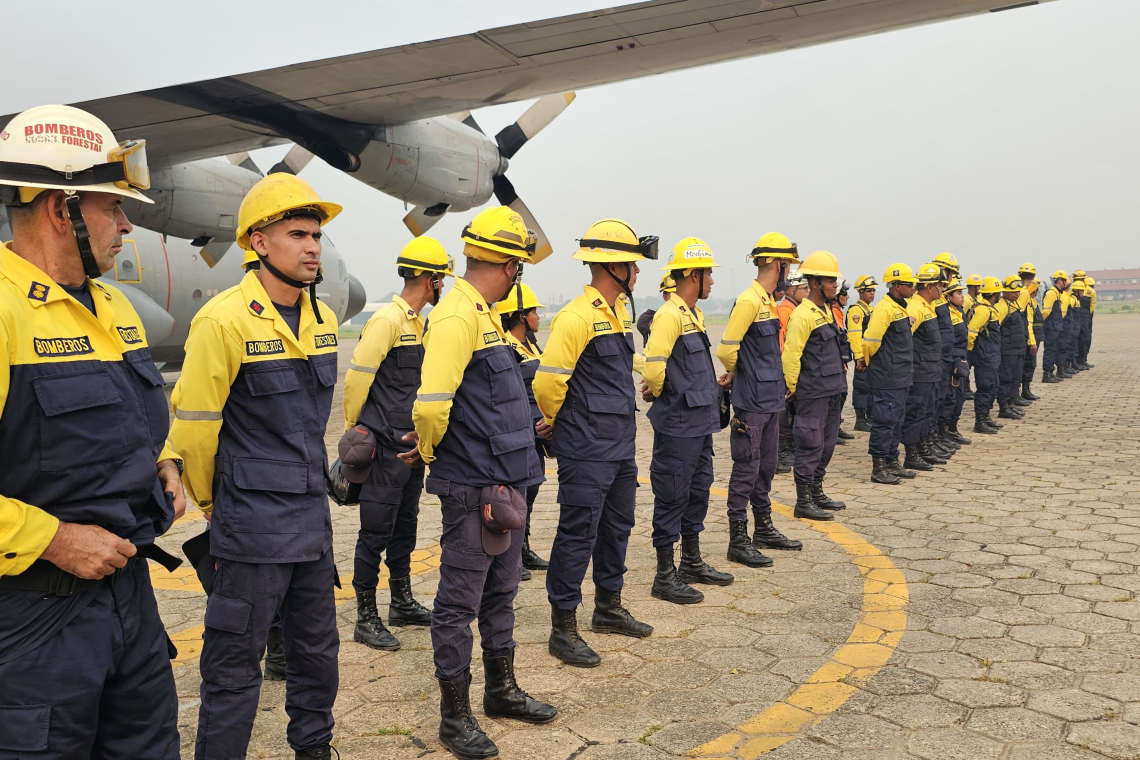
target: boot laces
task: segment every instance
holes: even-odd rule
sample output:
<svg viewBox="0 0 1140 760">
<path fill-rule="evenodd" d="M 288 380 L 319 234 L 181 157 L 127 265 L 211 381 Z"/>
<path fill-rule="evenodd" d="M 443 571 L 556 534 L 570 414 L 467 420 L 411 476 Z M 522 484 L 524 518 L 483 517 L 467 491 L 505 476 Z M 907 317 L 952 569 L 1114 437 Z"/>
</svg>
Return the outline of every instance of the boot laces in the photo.
<svg viewBox="0 0 1140 760">
<path fill-rule="evenodd" d="M 563 623 L 568 632 L 568 636 L 572 643 L 583 641 L 578 632 L 576 617 L 576 608 L 569 610 L 562 610 L 563 618 Z"/>
</svg>

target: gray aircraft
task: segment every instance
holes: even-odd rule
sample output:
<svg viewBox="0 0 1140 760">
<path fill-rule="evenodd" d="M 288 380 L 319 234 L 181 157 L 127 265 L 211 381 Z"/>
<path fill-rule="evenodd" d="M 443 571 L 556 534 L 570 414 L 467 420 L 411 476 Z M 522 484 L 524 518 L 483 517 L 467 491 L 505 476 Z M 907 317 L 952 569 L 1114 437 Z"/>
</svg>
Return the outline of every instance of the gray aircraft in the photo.
<svg viewBox="0 0 1140 760">
<path fill-rule="evenodd" d="M 569 104 L 572 90 L 728 60 L 775 52 L 932 22 L 1037 5 L 1034 0 L 654 0 L 441 39 L 90 101 L 76 105 L 103 118 L 120 139 L 145 139 L 152 167 L 173 167 L 168 173 L 156 172 L 156 189 L 170 200 L 154 210 L 134 209 L 132 218 L 165 214 L 160 225 L 202 245 L 202 255 L 213 257 L 234 227 L 232 212 L 195 206 L 192 192 L 183 191 L 176 164 L 291 142 L 369 185 L 417 207 L 403 220 L 414 235 L 423 234 L 443 213 L 465 211 L 495 198 L 518 211 L 539 235 L 538 261 L 551 253 L 551 246 L 505 176 L 511 157 Z M 470 117 L 470 108 L 540 98 L 522 117 L 490 139 Z M 226 175 L 215 177 L 221 188 L 241 183 Z"/>
</svg>

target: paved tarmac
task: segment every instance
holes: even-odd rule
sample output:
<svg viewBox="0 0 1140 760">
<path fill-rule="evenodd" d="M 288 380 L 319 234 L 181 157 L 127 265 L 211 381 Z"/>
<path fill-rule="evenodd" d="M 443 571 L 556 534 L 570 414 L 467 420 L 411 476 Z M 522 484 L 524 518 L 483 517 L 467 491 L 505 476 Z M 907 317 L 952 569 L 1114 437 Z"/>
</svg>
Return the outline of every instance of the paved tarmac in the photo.
<svg viewBox="0 0 1140 760">
<path fill-rule="evenodd" d="M 482 667 L 474 661 L 472 699 L 481 723 L 506 758 L 605 760 L 681 757 L 849 760 L 990 760 L 1081 760 L 1140 757 L 1140 400 L 1140 317 L 1104 314 L 1096 323 L 1091 370 L 1059 385 L 1033 387 L 1042 398 L 996 436 L 976 435 L 948 464 L 897 487 L 871 484 L 865 432 L 838 450 L 827 480 L 829 494 L 849 504 L 833 524 L 792 520 L 787 507 L 775 518 L 779 529 L 805 543 L 803 552 L 776 552 L 774 568 L 756 571 L 726 562 L 725 490 L 730 466 L 725 432 L 716 437 L 716 480 L 702 544 L 712 564 L 737 576 L 729 588 L 703 587 L 705 602 L 682 608 L 649 597 L 655 558 L 649 539 L 653 497 L 647 484 L 638 494 L 637 523 L 630 543 L 624 600 L 633 613 L 656 628 L 644 641 L 582 632 L 605 661 L 592 671 L 565 667 L 545 651 L 550 622 L 542 572 L 521 585 L 516 603 L 517 675 L 522 687 L 560 709 L 559 720 L 539 727 L 481 716 Z M 355 606 L 348 581 L 358 520 L 354 508 L 334 508 L 335 551 L 346 591 L 337 593 L 342 637 L 335 745 L 343 758 L 451 757 L 437 742 L 438 700 L 427 629 L 394 629 L 404 648 L 392 653 L 374 651 L 352 641 Z M 188 569 L 171 575 L 153 566 L 162 615 L 181 652 L 176 664 L 184 758 L 193 757 L 199 678 L 197 663 L 205 598 Z M 266 682 L 248 757 L 293 758 L 285 740 L 284 683 Z M 431 602 L 438 578 L 439 501 L 424 494 L 412 589 L 421 601 Z M 556 475 L 551 476 L 535 505 L 534 544 L 546 557 L 557 525 Z M 160 542 L 171 551 L 202 529 L 201 515 L 193 510 Z M 639 467 L 647 478 L 653 433 L 642 415 L 638 433 Z M 791 474 L 777 476 L 773 496 L 786 505 L 795 501 Z M 338 395 L 326 442 L 334 449 L 342 427 Z M 593 605 L 588 578 L 579 619 L 587 624 Z M 341 345 L 342 378 L 355 340 Z M 724 328 L 709 328 L 714 346 Z M 854 423 L 848 406 L 845 429 Z"/>
</svg>

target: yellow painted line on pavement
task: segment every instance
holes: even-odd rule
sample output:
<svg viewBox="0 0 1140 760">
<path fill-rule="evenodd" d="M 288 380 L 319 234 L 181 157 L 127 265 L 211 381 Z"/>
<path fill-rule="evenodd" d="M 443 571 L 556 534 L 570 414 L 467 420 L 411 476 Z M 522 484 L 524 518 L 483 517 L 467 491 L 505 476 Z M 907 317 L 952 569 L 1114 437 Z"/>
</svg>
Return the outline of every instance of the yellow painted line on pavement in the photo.
<svg viewBox="0 0 1140 760">
<path fill-rule="evenodd" d="M 882 552 L 856 533 L 840 523 L 801 520 L 843 548 L 864 578 L 862 614 L 845 643 L 834 652 L 831 658 L 786 698 L 741 724 L 735 729 L 686 753 L 692 757 L 752 760 L 792 740 L 802 731 L 837 710 L 886 664 L 904 634 L 907 620 L 905 609 L 909 596 L 907 583 L 901 571 Z M 793 508 L 773 502 L 773 511 L 793 519 Z M 726 489 L 711 488 L 712 495 L 727 496 Z"/>
<path fill-rule="evenodd" d="M 205 594 L 194 570 L 185 564 L 171 573 L 156 563 L 150 563 L 152 585 L 157 589 L 187 591 L 201 595 Z M 168 635 L 179 650 L 177 655 L 172 661 L 172 668 L 178 668 L 199 657 L 202 647 L 203 624 L 197 624 Z M 416 550 L 411 555 L 411 577 L 422 575 L 439 567 L 441 547 L 436 543 L 424 549 Z M 333 588 L 337 606 L 355 599 L 355 593 L 351 585 L 352 575 L 341 575 L 341 588 Z M 380 569 L 380 584 L 384 583 L 388 576 L 387 566 L 382 565 Z"/>
</svg>

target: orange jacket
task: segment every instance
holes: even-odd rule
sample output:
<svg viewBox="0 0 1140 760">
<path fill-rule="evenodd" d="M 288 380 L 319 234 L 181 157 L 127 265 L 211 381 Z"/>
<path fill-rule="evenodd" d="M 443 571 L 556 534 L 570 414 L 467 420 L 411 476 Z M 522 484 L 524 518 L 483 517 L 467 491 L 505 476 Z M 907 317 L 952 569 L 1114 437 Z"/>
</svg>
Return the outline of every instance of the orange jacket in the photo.
<svg viewBox="0 0 1140 760">
<path fill-rule="evenodd" d="M 792 313 L 798 305 L 792 302 L 786 296 L 777 304 L 780 326 L 779 340 L 781 351 L 783 350 L 785 341 L 788 322 Z"/>
</svg>

